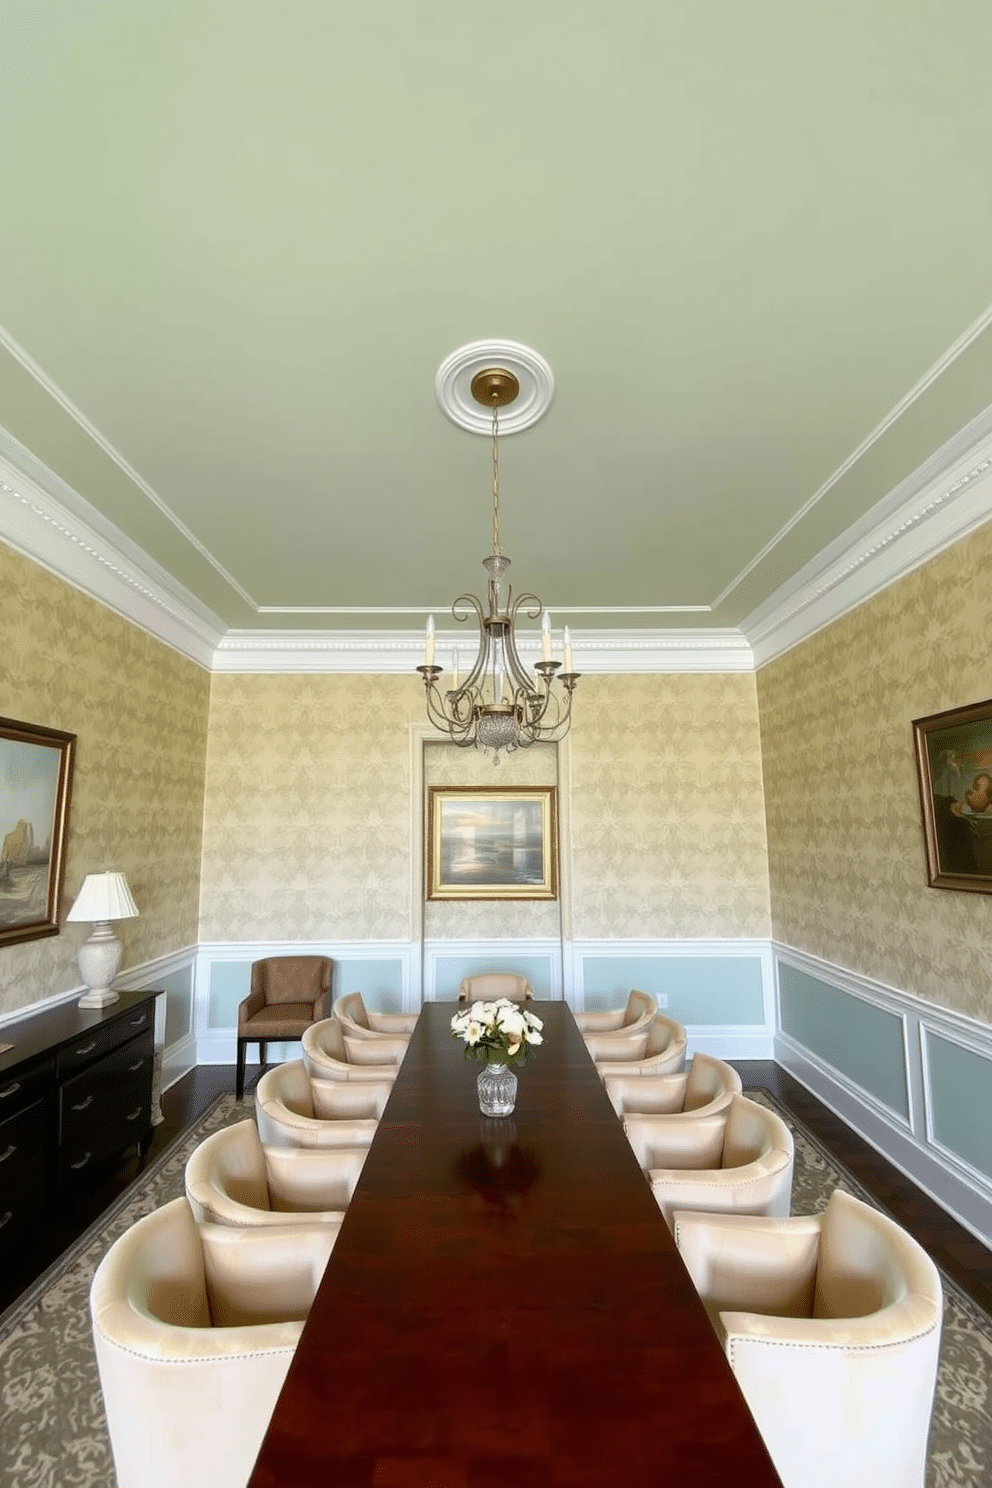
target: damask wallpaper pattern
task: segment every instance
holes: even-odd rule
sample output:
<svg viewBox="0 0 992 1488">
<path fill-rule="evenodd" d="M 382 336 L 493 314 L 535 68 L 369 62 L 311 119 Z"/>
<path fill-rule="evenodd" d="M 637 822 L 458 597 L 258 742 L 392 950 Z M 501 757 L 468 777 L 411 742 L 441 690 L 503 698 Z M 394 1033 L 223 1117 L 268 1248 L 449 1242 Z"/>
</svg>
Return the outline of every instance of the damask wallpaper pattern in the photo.
<svg viewBox="0 0 992 1488">
<path fill-rule="evenodd" d="M 203 942 L 362 940 L 404 940 L 409 937 L 411 824 L 408 722 L 419 720 L 423 690 L 418 677 L 347 675 L 214 675 L 212 682 L 204 812 L 203 877 L 200 937 Z"/>
<path fill-rule="evenodd" d="M 87 873 L 112 869 L 125 872 L 141 914 L 119 925 L 125 968 L 197 942 L 202 810 L 209 688 L 209 673 L 11 550 L 0 545 L 0 633 L 5 641 L 0 685 L 0 715 L 73 732 L 78 736 L 69 825 L 62 920 Z M 75 952 L 88 927 L 64 924 L 57 936 L 0 947 L 0 1013 L 7 1013 L 80 984 Z"/>
<path fill-rule="evenodd" d="M 758 672 L 758 687 L 768 829 L 773 933 L 779 941 L 980 1019 L 992 1018 L 989 947 L 992 942 L 992 897 L 927 887 L 911 719 L 992 696 L 989 643 L 992 626 L 992 524 L 966 538 Z"/>
<path fill-rule="evenodd" d="M 577 938 L 630 938 L 767 937 L 769 931 L 768 887 L 756 694 L 753 674 L 645 676 L 591 676 L 583 679 L 571 737 L 573 930 Z"/>
<path fill-rule="evenodd" d="M 210 944 L 231 941 L 408 939 L 413 895 L 420 892 L 420 863 L 412 863 L 411 804 L 409 725 L 423 723 L 422 689 L 416 676 L 218 676 L 213 677 L 205 800 L 201 940 Z M 575 937 L 768 936 L 768 894 L 754 676 L 583 677 L 570 743 L 573 787 L 571 802 Z M 435 784 L 544 784 L 556 780 L 554 750 L 519 753 L 495 766 L 485 757 L 439 744 L 426 750 L 425 780 Z M 425 929 L 440 938 L 558 934 L 558 905 L 429 906 Z"/>
</svg>

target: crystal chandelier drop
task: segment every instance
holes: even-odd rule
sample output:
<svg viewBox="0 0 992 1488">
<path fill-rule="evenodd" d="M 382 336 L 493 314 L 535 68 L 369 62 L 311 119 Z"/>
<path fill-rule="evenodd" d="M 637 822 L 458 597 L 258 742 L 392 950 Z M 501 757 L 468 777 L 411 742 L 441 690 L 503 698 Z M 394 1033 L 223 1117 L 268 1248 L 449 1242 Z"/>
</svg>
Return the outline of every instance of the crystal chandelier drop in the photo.
<svg viewBox="0 0 992 1488">
<path fill-rule="evenodd" d="M 505 368 L 493 367 L 480 370 L 471 381 L 471 393 L 477 402 L 492 409 L 493 553 L 482 562 L 488 576 L 486 609 L 476 596 L 464 593 L 452 603 L 452 616 L 463 624 L 474 614 L 478 628 L 478 652 L 468 674 L 460 682 L 456 651 L 450 684 L 442 691 L 439 683 L 445 669 L 435 663 L 435 639 L 433 617 L 428 620 L 425 663 L 417 668 L 424 681 L 428 719 L 457 745 L 492 750 L 495 764 L 500 754 L 538 742 L 554 742 L 566 736 L 571 722 L 572 696 L 579 674 L 573 671 L 568 628 L 564 633 L 564 664 L 551 658 L 551 622 L 539 599 L 529 592 L 515 597 L 506 576 L 511 563 L 501 549 L 499 499 L 499 408 L 515 401 L 520 389 L 517 377 Z M 533 621 L 543 617 L 541 632 L 542 658 L 528 671 L 519 658 L 515 633 L 516 619 L 521 612 Z"/>
</svg>

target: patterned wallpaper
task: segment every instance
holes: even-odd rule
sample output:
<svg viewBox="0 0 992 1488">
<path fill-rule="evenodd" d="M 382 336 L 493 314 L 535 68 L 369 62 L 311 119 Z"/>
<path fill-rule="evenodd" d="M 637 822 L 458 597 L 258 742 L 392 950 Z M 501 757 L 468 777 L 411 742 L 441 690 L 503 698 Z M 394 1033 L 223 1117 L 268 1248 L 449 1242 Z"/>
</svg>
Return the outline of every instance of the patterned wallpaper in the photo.
<svg viewBox="0 0 992 1488">
<path fill-rule="evenodd" d="M 419 677 L 346 675 L 215 675 L 212 680 L 204 816 L 203 871 L 200 937 L 203 942 L 294 940 L 406 940 L 410 934 L 411 904 L 410 862 L 411 840 L 409 722 L 420 720 L 423 694 Z"/>
<path fill-rule="evenodd" d="M 124 944 L 124 968 L 196 943 L 209 676 L 205 671 L 8 548 L 0 545 L 0 632 L 4 640 L 0 690 L 0 715 L 76 733 L 77 741 L 61 920 L 88 872 L 118 869 L 126 874 L 141 915 L 117 927 Z M 8 1013 L 81 984 L 75 953 L 88 927 L 64 924 L 59 935 L 0 947 L 0 1013 Z"/>
<path fill-rule="evenodd" d="M 425 904 L 424 925 L 425 939 L 515 939 L 532 937 L 558 939 L 561 933 L 560 899 L 553 901 L 480 900 L 476 901 L 431 901 Z M 425 789 L 431 786 L 479 786 L 509 789 L 522 786 L 557 786 L 557 749 L 552 745 L 537 745 L 502 756 L 497 766 L 474 750 L 441 743 L 429 745 L 425 751 L 424 775 Z"/>
<path fill-rule="evenodd" d="M 205 809 L 201 941 L 408 939 L 421 865 L 412 863 L 409 725 L 423 722 L 422 690 L 416 676 L 214 676 L 212 684 Z M 571 740 L 575 936 L 648 938 L 769 935 L 768 896 L 754 676 L 584 677 Z M 440 938 L 558 936 L 559 906 L 540 902 L 523 904 L 429 905 L 425 914 L 426 934 Z M 498 767 L 479 755 L 440 744 L 426 749 L 426 784 L 541 784 L 555 781 L 554 750 L 534 750 L 504 758 Z"/>
<path fill-rule="evenodd" d="M 911 719 L 992 696 L 988 638 L 992 627 L 992 525 L 987 525 L 760 671 L 758 685 L 767 810 L 773 932 L 780 941 L 975 1017 L 992 1019 L 992 979 L 988 968 L 992 935 L 992 897 L 927 887 Z"/>
<path fill-rule="evenodd" d="M 577 693 L 571 743 L 573 913 L 576 938 L 623 938 L 766 937 L 770 934 L 768 886 L 756 692 L 754 674 L 584 677 Z"/>
</svg>

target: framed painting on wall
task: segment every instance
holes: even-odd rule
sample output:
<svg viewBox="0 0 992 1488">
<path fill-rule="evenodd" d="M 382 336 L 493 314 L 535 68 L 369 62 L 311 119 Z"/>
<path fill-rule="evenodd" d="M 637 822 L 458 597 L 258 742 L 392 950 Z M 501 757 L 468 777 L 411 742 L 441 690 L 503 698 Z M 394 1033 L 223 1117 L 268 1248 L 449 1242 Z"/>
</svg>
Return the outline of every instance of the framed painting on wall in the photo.
<svg viewBox="0 0 992 1488">
<path fill-rule="evenodd" d="M 557 895 L 557 837 L 556 792 L 555 787 L 521 787 L 513 789 L 462 787 L 430 787 L 428 805 L 426 882 L 428 900 L 556 899 Z"/>
<path fill-rule="evenodd" d="M 992 894 L 992 700 L 912 721 L 920 789 L 929 886 Z"/>
<path fill-rule="evenodd" d="M 0 945 L 58 934 L 58 910 L 64 875 L 64 859 L 76 735 L 4 718 L 0 718 Z"/>
</svg>

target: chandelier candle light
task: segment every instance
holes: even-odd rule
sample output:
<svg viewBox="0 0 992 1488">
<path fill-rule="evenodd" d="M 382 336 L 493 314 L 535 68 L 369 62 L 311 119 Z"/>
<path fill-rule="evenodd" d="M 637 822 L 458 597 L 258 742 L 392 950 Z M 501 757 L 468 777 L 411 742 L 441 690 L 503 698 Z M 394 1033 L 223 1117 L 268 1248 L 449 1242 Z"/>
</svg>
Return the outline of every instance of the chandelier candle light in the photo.
<svg viewBox="0 0 992 1488">
<path fill-rule="evenodd" d="M 515 1105 L 517 1078 L 513 1069 L 523 1065 L 529 1053 L 543 1042 L 541 1019 L 509 999 L 500 999 L 491 1002 L 479 1001 L 455 1014 L 451 1021 L 452 1036 L 463 1040 L 466 1046 L 465 1056 L 484 1063 L 477 1080 L 480 1111 L 484 1116 L 499 1117 L 510 1115 Z"/>
<path fill-rule="evenodd" d="M 464 624 L 474 611 L 479 630 L 477 654 L 463 681 L 459 681 L 458 652 L 454 651 L 451 684 L 443 693 L 438 683 L 445 669 L 436 663 L 434 616 L 428 617 L 424 664 L 416 668 L 424 680 L 428 719 L 460 746 L 492 750 L 497 764 L 501 750 L 511 751 L 538 742 L 554 742 L 564 737 L 570 728 L 572 696 L 579 674 L 572 670 L 571 640 L 567 626 L 564 633 L 564 664 L 552 659 L 550 616 L 536 596 L 528 592 L 515 598 L 506 577 L 511 562 L 501 548 L 499 498 L 499 408 L 515 402 L 521 389 L 518 377 L 507 368 L 497 366 L 480 369 L 471 380 L 471 394 L 478 404 L 491 408 L 493 488 L 493 553 L 482 562 L 488 575 L 486 607 L 475 595 L 463 594 L 451 605 L 454 620 Z M 518 653 L 515 629 L 521 611 L 531 620 L 541 619 L 541 659 L 529 670 L 523 666 Z"/>
</svg>

